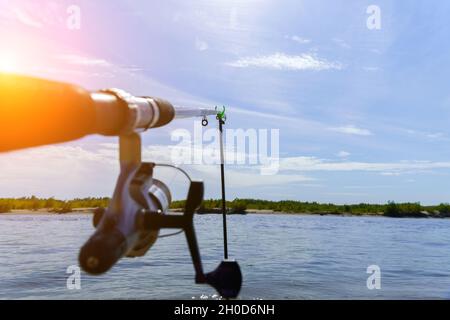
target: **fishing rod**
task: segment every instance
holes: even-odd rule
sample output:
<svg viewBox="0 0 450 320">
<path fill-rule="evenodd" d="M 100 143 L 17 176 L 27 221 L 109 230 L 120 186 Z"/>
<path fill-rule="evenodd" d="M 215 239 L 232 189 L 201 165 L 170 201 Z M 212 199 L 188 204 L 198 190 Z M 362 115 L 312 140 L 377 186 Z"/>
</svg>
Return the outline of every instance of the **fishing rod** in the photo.
<svg viewBox="0 0 450 320">
<path fill-rule="evenodd" d="M 142 161 L 140 134 L 149 129 L 163 126 L 175 119 L 201 117 L 203 126 L 208 124 L 207 116 L 217 116 L 221 132 L 223 115 L 215 109 L 174 107 L 169 101 L 153 97 L 137 97 L 118 89 L 110 89 L 91 92 L 74 85 L 22 76 L 0 74 L 0 152 L 10 151 L 30 147 L 70 141 L 94 134 L 119 137 L 119 153 L 120 173 L 108 208 L 95 210 L 93 217 L 94 233 L 80 249 L 79 262 L 83 270 L 91 274 L 101 274 L 109 270 L 123 257 L 142 257 L 154 244 L 159 236 L 159 231 L 164 228 L 181 229 L 185 234 L 195 272 L 195 282 L 212 285 L 224 298 L 236 298 L 243 282 L 239 264 L 233 260 L 228 260 L 226 235 L 225 202 L 223 164 L 223 145 L 221 141 L 222 163 L 221 171 L 222 181 L 222 206 L 224 218 L 224 242 L 225 258 L 213 272 L 204 273 L 193 221 L 194 214 L 203 201 L 204 185 L 202 181 L 193 181 L 184 170 L 173 166 Z M 185 175 L 190 183 L 183 214 L 172 214 L 168 212 L 171 199 L 170 189 L 165 183 L 153 177 L 154 169 L 159 166 L 168 166 L 178 170 Z"/>
</svg>

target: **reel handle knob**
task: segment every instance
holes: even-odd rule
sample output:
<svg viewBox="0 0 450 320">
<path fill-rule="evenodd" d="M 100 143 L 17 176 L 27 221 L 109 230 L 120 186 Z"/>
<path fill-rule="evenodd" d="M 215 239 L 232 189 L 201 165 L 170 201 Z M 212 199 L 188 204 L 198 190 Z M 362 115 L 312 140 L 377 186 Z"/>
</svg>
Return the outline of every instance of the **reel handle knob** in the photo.
<svg viewBox="0 0 450 320">
<path fill-rule="evenodd" d="M 211 272 L 206 274 L 206 282 L 217 290 L 222 297 L 227 298 L 236 298 L 240 291 L 242 284 L 242 274 L 238 263 L 234 260 L 223 260 L 215 270 Z"/>
</svg>

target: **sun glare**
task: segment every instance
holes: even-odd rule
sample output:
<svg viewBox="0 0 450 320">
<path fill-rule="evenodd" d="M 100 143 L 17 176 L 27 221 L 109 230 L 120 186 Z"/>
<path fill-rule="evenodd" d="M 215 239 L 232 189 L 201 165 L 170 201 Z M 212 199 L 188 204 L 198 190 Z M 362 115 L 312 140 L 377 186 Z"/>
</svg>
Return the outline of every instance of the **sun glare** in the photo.
<svg viewBox="0 0 450 320">
<path fill-rule="evenodd" d="M 14 54 L 7 52 L 0 52 L 0 72 L 8 73 L 15 72 L 18 70 L 18 65 L 16 57 Z"/>
</svg>

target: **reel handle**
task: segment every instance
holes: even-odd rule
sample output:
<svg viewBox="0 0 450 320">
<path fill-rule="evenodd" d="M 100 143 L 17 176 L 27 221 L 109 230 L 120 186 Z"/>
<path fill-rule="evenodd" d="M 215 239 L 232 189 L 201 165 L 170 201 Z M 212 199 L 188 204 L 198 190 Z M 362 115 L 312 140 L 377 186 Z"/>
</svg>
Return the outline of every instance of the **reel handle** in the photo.
<svg viewBox="0 0 450 320">
<path fill-rule="evenodd" d="M 184 230 L 188 244 L 195 272 L 195 282 L 208 284 L 215 288 L 220 295 L 225 298 L 237 298 L 242 284 L 242 274 L 238 263 L 233 260 L 223 260 L 215 270 L 206 274 L 204 273 L 199 249 L 193 223 L 193 216 L 195 211 L 200 205 L 203 199 L 204 187 L 203 182 L 192 181 L 189 189 L 184 215 L 163 215 L 147 211 L 144 216 L 144 227 L 149 229 L 174 228 L 180 228 Z"/>
</svg>

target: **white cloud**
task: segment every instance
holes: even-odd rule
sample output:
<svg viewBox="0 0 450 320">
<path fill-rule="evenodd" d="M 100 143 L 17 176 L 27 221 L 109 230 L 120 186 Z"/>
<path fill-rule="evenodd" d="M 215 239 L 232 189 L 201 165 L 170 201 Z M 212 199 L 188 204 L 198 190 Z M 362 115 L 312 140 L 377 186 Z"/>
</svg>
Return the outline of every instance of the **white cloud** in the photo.
<svg viewBox="0 0 450 320">
<path fill-rule="evenodd" d="M 226 64 L 233 67 L 242 68 L 252 67 L 279 70 L 315 70 L 317 71 L 334 69 L 339 70 L 343 69 L 343 65 L 337 62 L 331 62 L 324 59 L 321 59 L 312 54 L 290 55 L 282 53 L 275 53 L 275 54 L 264 56 L 244 57 L 232 62 Z"/>
<path fill-rule="evenodd" d="M 39 21 L 30 16 L 27 11 L 20 9 L 22 8 L 16 7 L 13 11 L 17 19 L 18 20 L 22 23 L 28 26 L 36 28 L 42 28 L 43 24 Z"/>
<path fill-rule="evenodd" d="M 4 190 L 4 196 L 17 196 L 35 194 L 39 196 L 53 196 L 65 198 L 70 198 L 75 196 L 106 195 L 110 194 L 114 186 L 114 181 L 119 171 L 118 162 L 118 143 L 100 143 L 79 146 L 73 145 L 65 145 L 36 148 L 4 154 L 0 158 L 0 189 Z M 258 167 L 228 165 L 226 172 L 227 185 L 232 189 L 237 188 L 276 186 L 286 187 L 287 184 L 296 184 L 315 181 L 314 177 L 303 174 L 307 172 L 352 172 L 373 172 L 385 176 L 395 176 L 420 172 L 436 169 L 450 169 L 450 162 L 415 161 L 377 162 L 335 161 L 306 156 L 304 157 L 290 157 L 280 159 L 280 169 L 278 174 L 271 176 L 260 175 Z M 185 165 L 184 167 L 194 179 L 199 178 L 205 181 L 208 186 L 217 186 L 218 165 Z M 154 145 L 143 147 L 143 159 L 165 163 L 171 163 L 171 149 L 175 146 L 162 146 Z M 95 177 L 94 182 L 90 177 Z"/>
<path fill-rule="evenodd" d="M 116 178 L 119 172 L 118 143 L 94 143 L 96 144 L 80 145 L 70 144 L 33 148 L 15 152 L 0 154 L 0 188 L 3 192 L 2 196 L 7 197 L 28 196 L 32 194 L 39 196 L 55 196 L 61 198 L 72 198 L 78 196 L 104 196 L 112 193 Z M 287 184 L 308 182 L 316 180 L 298 173 L 280 174 L 265 176 L 260 174 L 259 166 L 251 166 L 227 165 L 226 176 L 228 188 L 243 188 L 263 186 L 283 186 Z M 193 179 L 204 180 L 207 186 L 217 186 L 217 179 L 219 172 L 219 165 L 182 165 Z M 187 146 L 180 146 L 152 145 L 143 147 L 142 152 L 143 159 L 154 161 L 158 163 L 172 163 L 171 152 L 174 148 L 191 148 Z M 169 180 L 174 178 L 173 171 L 171 175 L 163 176 Z"/>
<path fill-rule="evenodd" d="M 437 141 L 444 141 L 449 140 L 445 133 L 441 132 L 432 132 L 422 131 L 410 129 L 399 128 L 399 131 L 406 133 L 410 135 Z"/>
<path fill-rule="evenodd" d="M 306 44 L 311 43 L 311 40 L 309 39 L 304 38 L 294 35 L 290 36 L 286 35 L 285 38 L 301 44 Z"/>
<path fill-rule="evenodd" d="M 348 158 L 346 157 L 350 156 L 350 153 L 345 151 L 341 151 L 337 153 L 337 157 L 344 158 Z"/>
<path fill-rule="evenodd" d="M 350 49 L 352 47 L 342 39 L 338 38 L 334 38 L 331 40 L 339 46 L 346 49 Z"/>
<path fill-rule="evenodd" d="M 356 135 L 364 136 L 368 136 L 372 135 L 372 132 L 370 130 L 356 127 L 351 125 L 347 125 L 349 126 L 345 126 L 329 128 L 329 130 L 345 134 Z"/>
<path fill-rule="evenodd" d="M 371 194 L 366 193 L 362 193 L 344 192 L 329 192 L 331 193 L 326 193 L 327 195 L 338 196 L 357 196 L 355 197 L 363 196 L 367 196 Z"/>
<path fill-rule="evenodd" d="M 195 42 L 195 46 L 197 50 L 202 51 L 204 51 L 208 49 L 209 47 L 208 43 L 198 38 L 196 38 Z"/>
<path fill-rule="evenodd" d="M 402 174 L 399 172 L 381 172 L 380 175 L 385 176 L 398 176 Z"/>
<path fill-rule="evenodd" d="M 67 4 L 62 3 L 58 3 L 58 1 L 0 1 L 0 18 L 13 21 L 17 21 L 22 24 L 34 28 L 42 28 L 55 26 L 66 27 L 66 22 L 67 12 L 66 14 Z"/>
<path fill-rule="evenodd" d="M 415 173 L 421 171 L 436 169 L 450 169 L 450 162 L 417 161 L 413 160 L 394 162 L 361 162 L 349 161 L 345 162 L 339 161 L 340 162 L 316 158 L 317 157 L 289 157 L 280 160 L 280 171 L 285 171 L 283 170 L 302 172 L 311 171 L 362 171 L 379 172 L 383 175 L 396 175 L 399 173 Z"/>
<path fill-rule="evenodd" d="M 256 172 L 252 173 L 234 169 L 227 168 L 226 175 L 226 179 L 228 187 L 237 188 L 257 187 L 266 186 L 286 186 L 286 184 L 308 182 L 313 181 L 316 179 L 302 175 L 294 174 L 261 175 Z M 203 165 L 196 170 L 198 175 L 204 177 L 204 180 L 211 181 L 217 181 L 217 166 L 207 166 L 210 168 L 207 168 Z"/>
<path fill-rule="evenodd" d="M 86 66 L 93 67 L 91 66 L 105 67 L 109 67 L 112 65 L 104 59 L 100 59 L 83 56 L 72 54 L 62 54 L 64 55 L 60 55 L 56 56 L 56 58 L 70 64 L 77 65 Z"/>
<path fill-rule="evenodd" d="M 439 139 L 444 137 L 444 134 L 439 132 L 437 133 L 430 133 L 426 134 L 427 138 L 435 140 L 433 139 Z"/>
<path fill-rule="evenodd" d="M 104 155 L 100 152 L 94 152 L 78 146 L 63 145 L 29 149 L 0 155 L 0 187 L 3 196 L 28 196 L 34 194 L 38 196 L 55 196 L 61 198 L 71 198 L 75 196 L 104 195 L 111 194 L 118 171 L 118 165 L 117 160 Z"/>
</svg>

